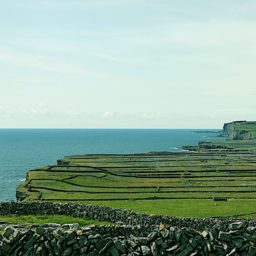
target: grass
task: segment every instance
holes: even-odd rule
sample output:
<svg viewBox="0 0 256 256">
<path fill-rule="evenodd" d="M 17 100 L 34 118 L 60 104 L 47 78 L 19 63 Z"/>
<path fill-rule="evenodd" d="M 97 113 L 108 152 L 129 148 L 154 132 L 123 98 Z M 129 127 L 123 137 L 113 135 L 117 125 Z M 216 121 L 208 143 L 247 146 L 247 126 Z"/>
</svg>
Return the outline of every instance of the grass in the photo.
<svg viewBox="0 0 256 256">
<path fill-rule="evenodd" d="M 253 123 L 235 123 L 234 125 L 235 129 L 244 130 L 244 131 L 255 132 L 256 134 L 256 122 L 251 122 Z"/>
<path fill-rule="evenodd" d="M 140 201 L 129 200 L 129 201 L 100 202 L 91 202 L 92 204 L 109 206 L 118 208 L 131 209 L 137 212 L 143 212 L 148 214 L 161 215 L 166 215 L 180 217 L 199 217 L 197 218 L 206 217 L 225 216 L 229 216 L 237 214 L 248 214 L 256 211 L 256 200 L 232 200 L 220 202 L 215 202 L 211 200 L 162 200 Z M 252 218 L 256 218 L 256 215 L 247 215 L 246 217 Z"/>
<path fill-rule="evenodd" d="M 249 213 L 255 211 L 256 199 L 256 140 L 218 140 L 199 143 L 198 147 L 192 147 L 194 152 L 141 154 L 129 155 L 91 155 L 66 157 L 60 161 L 58 165 L 35 170 L 29 172 L 27 180 L 17 190 L 27 195 L 25 201 L 47 200 L 64 202 L 71 201 L 104 205 L 120 208 L 127 208 L 152 214 L 163 214 L 182 217 L 196 217 L 223 216 Z M 216 196 L 229 198 L 228 202 L 214 202 L 211 198 Z M 250 129 L 256 129 L 256 125 L 250 125 Z"/>
<path fill-rule="evenodd" d="M 20 215 L 2 216 L 0 214 L 0 223 L 13 224 L 42 224 L 49 223 L 66 224 L 77 223 L 81 226 L 93 225 L 102 224 L 109 224 L 108 222 L 104 222 L 93 220 L 82 218 L 76 217 L 72 217 L 61 215 L 26 215 L 18 216 Z"/>
</svg>

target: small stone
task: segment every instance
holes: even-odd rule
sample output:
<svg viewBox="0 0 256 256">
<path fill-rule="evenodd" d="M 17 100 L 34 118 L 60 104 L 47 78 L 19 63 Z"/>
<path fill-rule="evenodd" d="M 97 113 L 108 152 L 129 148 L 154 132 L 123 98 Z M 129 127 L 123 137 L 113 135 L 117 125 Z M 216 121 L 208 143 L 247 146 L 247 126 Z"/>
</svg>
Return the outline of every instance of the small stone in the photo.
<svg viewBox="0 0 256 256">
<path fill-rule="evenodd" d="M 249 251 L 249 255 L 256 255 L 256 247 L 250 246 L 249 249 L 248 253 Z"/>
<path fill-rule="evenodd" d="M 150 255 L 151 253 L 151 251 L 149 247 L 144 245 L 142 247 L 141 245 L 141 250 L 143 255 Z"/>
<path fill-rule="evenodd" d="M 148 241 L 148 238 L 146 237 L 138 237 L 137 239 L 139 243 L 143 245 L 147 245 Z"/>
<path fill-rule="evenodd" d="M 111 238 L 105 238 L 107 239 L 103 239 L 99 241 L 96 245 L 96 248 L 100 250 L 105 247 L 106 244 L 110 241 L 111 241 Z"/>
<path fill-rule="evenodd" d="M 9 238 L 15 231 L 15 229 L 11 227 L 7 227 L 4 231 L 3 236 L 4 237 L 8 239 L 9 239 Z"/>
<path fill-rule="evenodd" d="M 230 242 L 232 239 L 231 235 L 229 233 L 220 231 L 219 234 L 219 239 L 226 242 Z"/>
<path fill-rule="evenodd" d="M 101 255 L 104 254 L 113 243 L 113 241 L 111 240 L 107 242 L 104 247 L 100 250 L 99 254 Z"/>
<path fill-rule="evenodd" d="M 110 248 L 110 250 L 109 250 L 112 256 L 119 256 L 120 255 L 118 250 L 117 249 L 113 244 Z"/>
<path fill-rule="evenodd" d="M 157 246 L 155 242 L 154 241 L 151 245 L 151 252 L 153 256 L 157 256 Z"/>
<path fill-rule="evenodd" d="M 179 245 L 177 244 L 165 250 L 168 252 L 172 252 L 178 249 Z"/>
<path fill-rule="evenodd" d="M 151 232 L 147 237 L 149 241 L 151 241 L 155 239 L 158 235 L 158 233 L 156 232 Z"/>
<path fill-rule="evenodd" d="M 237 222 L 229 224 L 229 228 L 230 230 L 234 230 L 241 229 L 243 226 L 244 228 L 244 223 L 242 222 Z"/>
<path fill-rule="evenodd" d="M 241 239 L 237 238 L 239 239 L 236 238 L 234 239 L 232 239 L 232 244 L 236 246 L 234 247 L 237 247 L 239 250 L 243 245 L 244 239 L 239 238 Z"/>
<path fill-rule="evenodd" d="M 36 229 L 36 233 L 41 236 L 45 233 L 45 229 L 41 226 L 38 226 Z"/>
<path fill-rule="evenodd" d="M 169 230 L 166 229 L 161 231 L 160 232 L 163 238 L 167 238 L 169 235 Z"/>
<path fill-rule="evenodd" d="M 163 242 L 163 238 L 159 238 L 155 240 L 156 245 L 158 245 L 158 246 L 162 244 Z"/>
<path fill-rule="evenodd" d="M 206 231 L 204 231 L 201 233 L 204 238 L 205 238 L 210 234 Z"/>
<path fill-rule="evenodd" d="M 228 256 L 234 255 L 235 254 L 237 249 L 235 248 L 231 250 L 227 255 Z"/>
<path fill-rule="evenodd" d="M 123 243 L 119 240 L 115 241 L 114 240 L 114 244 L 117 249 L 124 254 L 126 253 L 126 248 Z"/>
<path fill-rule="evenodd" d="M 63 256 L 67 256 L 71 255 L 73 251 L 72 247 L 69 247 L 65 249 L 63 253 Z"/>
<path fill-rule="evenodd" d="M 191 254 L 194 249 L 191 245 L 188 245 L 184 248 L 186 249 L 183 249 L 179 254 L 178 252 L 177 256 L 186 256 L 190 254 L 190 252 Z"/>
</svg>

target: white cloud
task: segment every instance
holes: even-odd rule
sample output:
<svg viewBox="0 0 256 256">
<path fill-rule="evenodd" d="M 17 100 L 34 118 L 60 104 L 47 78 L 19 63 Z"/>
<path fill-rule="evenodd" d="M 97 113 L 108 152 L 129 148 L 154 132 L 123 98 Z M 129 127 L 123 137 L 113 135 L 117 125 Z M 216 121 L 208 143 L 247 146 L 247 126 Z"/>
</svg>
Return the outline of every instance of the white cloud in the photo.
<svg viewBox="0 0 256 256">
<path fill-rule="evenodd" d="M 106 111 L 108 112 L 104 112 L 103 115 L 104 118 L 112 118 L 113 117 L 113 113 Z"/>
</svg>

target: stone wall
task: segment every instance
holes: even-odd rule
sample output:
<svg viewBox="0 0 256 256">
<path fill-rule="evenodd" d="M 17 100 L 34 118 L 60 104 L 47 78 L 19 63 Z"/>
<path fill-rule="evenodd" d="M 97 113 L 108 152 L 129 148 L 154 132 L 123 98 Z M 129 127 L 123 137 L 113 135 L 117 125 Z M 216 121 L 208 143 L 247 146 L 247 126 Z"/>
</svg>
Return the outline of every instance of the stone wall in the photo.
<svg viewBox="0 0 256 256">
<path fill-rule="evenodd" d="M 169 226 L 184 227 L 189 227 L 198 230 L 204 230 L 208 227 L 216 227 L 222 230 L 226 230 L 231 222 L 242 221 L 245 226 L 256 226 L 256 221 L 252 219 L 224 218 L 178 218 L 169 216 L 155 215 L 150 215 L 136 212 L 129 210 L 113 208 L 101 206 L 82 204 L 64 203 L 42 202 L 14 202 L 4 202 L 0 203 L 0 215 L 51 215 L 64 215 L 76 217 L 82 217 L 95 220 L 111 222 L 117 224 L 121 224 L 133 226 L 141 226 L 145 229 L 153 229 L 155 225 L 165 224 Z"/>
<path fill-rule="evenodd" d="M 68 256 L 83 255 L 94 256 L 98 255 L 113 256 L 130 255 L 128 256 L 143 255 L 154 255 L 152 256 L 165 255 L 189 256 L 198 255 L 228 255 L 226 256 L 244 255 L 251 256 L 256 255 L 256 234 L 255 227 L 245 227 L 243 222 L 229 224 L 228 231 L 224 232 L 216 227 L 206 231 L 196 231 L 191 228 L 164 227 L 164 225 L 160 225 L 157 230 L 149 232 L 142 231 L 143 237 L 138 234 L 144 228 L 136 229 L 137 235 L 133 235 L 128 232 L 129 227 L 102 226 L 81 228 L 75 225 L 69 225 L 39 226 L 26 229 L 9 226 L 5 230 L 0 236 L 0 255 L 28 255 L 38 255 L 53 256 L 57 255 Z"/>
<path fill-rule="evenodd" d="M 4 231 L 0 236 L 0 256 L 5 255 L 22 255 L 26 256 L 35 255 L 62 255 L 66 256 L 85 255 L 91 256 L 95 255 L 109 255 L 116 256 L 127 255 L 131 256 L 140 255 L 176 255 L 180 256 L 207 255 L 240 255 L 249 256 L 256 255 L 256 224 L 254 220 L 245 219 L 215 218 L 196 219 L 190 218 L 177 218 L 166 216 L 161 216 L 141 214 L 128 210 L 115 209 L 108 207 L 66 203 L 64 204 L 58 203 L 36 202 L 32 203 L 22 202 L 4 202 L 0 204 L 0 215 L 52 214 L 56 214 L 90 218 L 97 220 L 108 221 L 118 225 L 110 226 L 79 227 L 79 225 L 42 225 L 26 227 L 18 226 L 12 226 L 6 227 Z"/>
</svg>

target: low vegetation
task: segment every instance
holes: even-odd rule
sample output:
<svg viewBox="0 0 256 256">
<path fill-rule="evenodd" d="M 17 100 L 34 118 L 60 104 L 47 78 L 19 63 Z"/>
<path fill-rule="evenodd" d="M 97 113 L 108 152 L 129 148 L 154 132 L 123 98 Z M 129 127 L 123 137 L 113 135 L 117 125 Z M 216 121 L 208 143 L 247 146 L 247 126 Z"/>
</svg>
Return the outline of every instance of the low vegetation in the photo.
<svg viewBox="0 0 256 256">
<path fill-rule="evenodd" d="M 81 226 L 91 225 L 104 224 L 110 224 L 106 222 L 101 222 L 99 221 L 82 218 L 66 216 L 62 215 L 27 215 L 21 216 L 17 215 L 3 216 L 0 215 L 0 224 L 24 224 L 28 225 L 37 224 L 54 223 L 61 224 L 73 224 L 75 223 L 80 225 Z"/>
<path fill-rule="evenodd" d="M 190 151 L 175 153 L 168 152 L 126 155 L 94 155 L 70 156 L 58 161 L 57 165 L 30 171 L 25 182 L 17 190 L 18 199 L 28 201 L 40 201 L 77 202 L 111 206 L 131 209 L 152 214 L 162 214 L 185 217 L 226 216 L 253 212 L 256 201 L 256 140 L 217 140 L 201 142 L 197 147 L 184 147 Z"/>
</svg>

